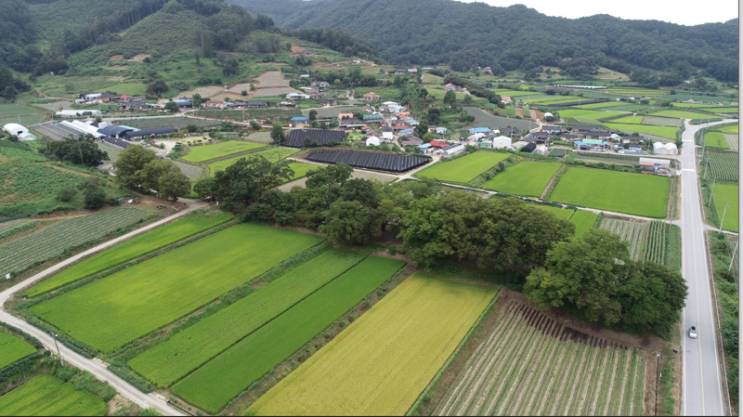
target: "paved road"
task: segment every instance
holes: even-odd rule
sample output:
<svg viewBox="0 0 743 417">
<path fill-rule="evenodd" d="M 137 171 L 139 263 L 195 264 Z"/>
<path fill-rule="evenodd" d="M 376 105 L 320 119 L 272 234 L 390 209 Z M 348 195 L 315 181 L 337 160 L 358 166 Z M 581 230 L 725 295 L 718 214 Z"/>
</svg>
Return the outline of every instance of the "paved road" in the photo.
<svg viewBox="0 0 743 417">
<path fill-rule="evenodd" d="M 163 415 L 183 415 L 168 406 L 163 398 L 154 394 L 145 394 L 140 391 L 108 370 L 106 364 L 97 359 L 91 360 L 83 357 L 72 351 L 63 345 L 58 344 L 64 360 L 79 368 L 89 372 L 101 381 L 106 381 L 122 395 L 143 408 L 153 408 Z M 173 215 L 85 251 L 47 269 L 27 279 L 0 293 L 0 305 L 2 305 L 15 293 L 72 263 L 84 257 L 117 244 L 123 241 L 157 227 L 176 218 L 180 217 L 194 210 L 206 207 L 206 204 L 200 201 L 190 201 L 187 208 Z M 45 347 L 56 354 L 57 351 L 52 337 L 47 333 L 6 312 L 3 306 L 0 310 L 0 321 L 11 325 L 22 330 L 40 340 Z"/>
<path fill-rule="evenodd" d="M 694 126 L 687 124 L 683 137 L 682 158 L 682 168 L 681 218 L 679 222 L 682 229 L 682 273 L 689 287 L 689 294 L 685 308 L 682 313 L 682 346 L 683 352 L 682 415 L 722 415 L 727 413 L 727 401 L 720 369 L 720 359 L 718 353 L 718 338 L 716 330 L 714 298 L 711 288 L 709 261 L 705 241 L 705 224 L 699 192 L 696 158 L 697 147 L 694 142 L 694 135 L 703 125 Z M 688 330 L 691 325 L 696 325 L 699 330 L 699 339 L 689 339 Z"/>
</svg>

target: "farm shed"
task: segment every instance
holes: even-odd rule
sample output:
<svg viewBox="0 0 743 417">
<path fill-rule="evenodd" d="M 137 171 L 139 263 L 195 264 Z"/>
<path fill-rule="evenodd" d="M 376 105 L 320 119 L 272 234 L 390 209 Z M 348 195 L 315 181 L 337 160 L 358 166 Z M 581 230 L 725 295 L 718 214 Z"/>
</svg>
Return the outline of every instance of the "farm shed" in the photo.
<svg viewBox="0 0 743 417">
<path fill-rule="evenodd" d="M 653 145 L 653 153 L 661 155 L 678 155 L 678 149 L 674 143 L 670 143 L 654 142 Z"/>
<path fill-rule="evenodd" d="M 493 139 L 493 148 L 497 149 L 508 148 L 511 146 L 511 140 L 509 137 L 503 136 L 499 136 Z"/>
<path fill-rule="evenodd" d="M 380 139 L 377 137 L 370 137 L 366 139 L 366 146 L 379 146 L 380 144 Z"/>
<path fill-rule="evenodd" d="M 442 156 L 445 157 L 451 157 L 457 155 L 465 151 L 465 146 L 460 144 L 461 145 L 451 145 L 444 148 L 440 150 Z"/>
<path fill-rule="evenodd" d="M 486 135 L 491 133 L 491 129 L 486 127 L 477 127 L 468 129 L 469 134 L 474 134 L 481 133 Z"/>
<path fill-rule="evenodd" d="M 421 139 L 415 136 L 410 136 L 401 142 L 403 146 L 412 145 L 420 145 L 424 143 L 425 142 Z"/>
<path fill-rule="evenodd" d="M 4 125 L 3 130 L 7 133 L 12 135 L 19 136 L 23 134 L 27 134 L 29 133 L 28 129 L 18 124 L 14 123 L 11 123 Z"/>
<path fill-rule="evenodd" d="M 98 132 L 107 136 L 122 137 L 125 132 L 134 131 L 139 130 L 132 127 L 120 125 L 109 125 L 98 129 Z"/>
<path fill-rule="evenodd" d="M 435 133 L 440 134 L 446 134 L 448 130 L 444 127 L 438 127 L 435 129 Z"/>
<path fill-rule="evenodd" d="M 101 115 L 101 111 L 92 109 L 88 110 L 64 110 L 54 113 L 58 116 L 65 117 L 72 117 L 89 115 L 92 116 Z"/>
<path fill-rule="evenodd" d="M 382 115 L 378 114 L 365 114 L 364 116 L 363 114 L 362 120 L 365 122 L 376 121 L 380 121 L 384 119 L 384 117 Z"/>
<path fill-rule="evenodd" d="M 410 126 L 416 126 L 420 124 L 418 121 L 412 118 L 410 118 L 406 120 L 405 123 Z"/>
<path fill-rule="evenodd" d="M 394 140 L 394 136 L 392 132 L 384 131 L 382 133 L 382 138 L 386 141 L 390 141 L 390 142 Z"/>
<path fill-rule="evenodd" d="M 562 129 L 560 126 L 552 125 L 544 125 L 541 127 L 541 131 L 546 132 L 554 133 L 558 133 L 562 131 Z"/>
<path fill-rule="evenodd" d="M 472 141 L 477 141 L 487 136 L 483 133 L 477 133 L 467 137 L 467 140 Z"/>
<path fill-rule="evenodd" d="M 522 135 L 522 131 L 521 130 L 508 127 L 506 128 L 500 129 L 500 133 L 503 135 L 515 135 L 520 136 Z"/>
<path fill-rule="evenodd" d="M 327 163 L 344 163 L 353 167 L 372 169 L 395 172 L 404 172 L 426 164 L 431 160 L 424 157 L 386 154 L 370 152 L 352 151 L 314 151 L 304 158 L 311 161 Z"/>
<path fill-rule="evenodd" d="M 309 121 L 310 120 L 306 117 L 302 116 L 297 116 L 299 117 L 293 117 L 289 120 L 292 122 L 297 123 L 301 123 Z"/>
<path fill-rule="evenodd" d="M 132 140 L 142 138 L 146 138 L 154 136 L 167 135 L 171 133 L 177 132 L 179 130 L 172 128 L 158 128 L 154 129 L 149 129 L 134 131 L 128 131 L 122 134 L 123 137 L 128 140 Z"/>
<path fill-rule="evenodd" d="M 297 148 L 301 148 L 305 146 L 305 139 L 309 138 L 312 141 L 316 142 L 320 146 L 324 146 L 330 141 L 340 144 L 345 136 L 345 132 L 334 130 L 310 129 L 295 129 L 290 132 L 285 141 L 281 144 L 284 146 Z"/>
<path fill-rule="evenodd" d="M 123 140 L 112 137 L 107 137 L 103 139 L 103 142 L 120 149 L 125 149 L 131 145 L 131 143 Z"/>
<path fill-rule="evenodd" d="M 264 101 L 248 101 L 246 104 L 247 107 L 268 107 L 268 104 Z"/>
<path fill-rule="evenodd" d="M 412 134 L 414 131 L 414 129 L 410 128 L 402 130 L 401 129 L 398 133 L 401 135 L 405 135 Z"/>
<path fill-rule="evenodd" d="M 573 142 L 573 143 L 576 148 L 580 150 L 589 150 L 590 146 L 591 145 L 587 144 L 582 141 L 577 140 Z"/>
<path fill-rule="evenodd" d="M 642 167 L 644 163 L 645 164 L 652 164 L 653 167 L 658 168 L 670 168 L 670 160 L 663 159 L 649 158 L 639 158 L 639 162 Z"/>
<path fill-rule="evenodd" d="M 545 155 L 547 154 L 549 150 L 547 146 L 545 145 L 540 145 L 536 147 L 536 148 L 532 153 L 538 154 Z"/>
<path fill-rule="evenodd" d="M 441 141 L 436 140 L 432 140 L 430 143 L 432 147 L 437 148 L 444 148 L 448 146 L 449 146 L 448 143 Z"/>
<path fill-rule="evenodd" d="M 526 153 L 530 153 L 534 151 L 536 148 L 536 144 L 532 143 L 528 143 L 527 145 L 520 149 L 520 152 Z"/>
</svg>

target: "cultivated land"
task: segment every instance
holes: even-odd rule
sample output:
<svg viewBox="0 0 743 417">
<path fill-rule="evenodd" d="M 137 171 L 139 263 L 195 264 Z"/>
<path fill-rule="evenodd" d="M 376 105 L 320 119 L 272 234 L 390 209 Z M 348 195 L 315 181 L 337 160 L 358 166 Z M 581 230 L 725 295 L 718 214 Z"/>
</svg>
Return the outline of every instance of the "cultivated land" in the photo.
<svg viewBox="0 0 743 417">
<path fill-rule="evenodd" d="M 238 153 L 266 147 L 267 145 L 249 142 L 232 141 L 228 141 L 213 145 L 191 147 L 189 154 L 182 157 L 183 160 L 189 162 L 202 162 Z"/>
<path fill-rule="evenodd" d="M 422 171 L 418 172 L 415 176 L 421 178 L 425 177 L 439 179 L 437 180 L 461 183 L 467 183 L 473 180 L 483 173 L 509 157 L 511 155 L 507 153 L 485 152 L 475 152 L 470 154 L 456 159 L 452 161 L 438 163 Z"/>
<path fill-rule="evenodd" d="M 0 104 L 0 117 L 5 116 L 12 116 L 29 114 L 36 113 L 36 111 L 25 107 L 12 104 Z M 8 121 L 8 123 L 13 123 L 13 121 Z M 17 124 L 17 119 L 15 121 Z"/>
<path fill-rule="evenodd" d="M 370 257 L 352 269 L 331 282 L 215 359 L 175 386 L 173 390 L 187 400 L 203 407 L 208 411 L 215 412 L 233 398 L 311 340 L 341 316 L 360 302 L 371 292 L 382 284 L 405 265 L 405 261 L 376 257 Z"/>
<path fill-rule="evenodd" d="M 729 149 L 729 145 L 723 133 L 713 131 L 708 133 L 704 134 L 704 141 L 706 146 L 716 148 L 725 149 Z"/>
<path fill-rule="evenodd" d="M 499 289 L 493 286 L 484 286 L 446 279 L 419 272 L 412 275 L 370 310 L 256 402 L 248 411 L 261 415 L 285 414 L 301 415 L 404 415 L 449 357 Z"/>
<path fill-rule="evenodd" d="M 589 104 L 574 106 L 572 106 L 576 108 L 587 109 L 598 109 L 605 108 L 609 107 L 622 106 L 626 105 L 626 102 L 619 102 L 613 101 L 615 102 L 611 102 L 597 103 Z"/>
<path fill-rule="evenodd" d="M 707 150 L 705 153 L 705 161 L 702 170 L 702 178 L 730 182 L 739 182 L 739 162 L 737 153 L 725 152 L 714 152 Z"/>
<path fill-rule="evenodd" d="M 670 186 L 669 180 L 665 177 L 581 168 L 569 168 L 557 185 L 551 196 L 553 201 L 624 213 L 657 218 L 665 218 Z"/>
<path fill-rule="evenodd" d="M 701 113 L 697 113 L 692 111 L 678 110 L 668 110 L 652 113 L 651 112 L 651 116 L 665 117 L 681 119 L 703 119 L 709 117 L 709 115 Z"/>
<path fill-rule="evenodd" d="M 683 127 L 684 120 L 665 117 L 646 116 L 642 118 L 641 124 L 650 125 L 662 126 L 677 127 Z"/>
<path fill-rule="evenodd" d="M 275 163 L 280 161 L 299 152 L 299 149 L 283 148 L 275 148 L 256 152 L 250 154 L 213 163 L 208 165 L 211 177 L 215 175 L 217 171 L 223 170 L 230 166 L 242 158 L 261 156 L 265 158 L 270 162 Z"/>
<path fill-rule="evenodd" d="M 509 304 L 496 327 L 470 358 L 460 376 L 437 406 L 435 415 L 642 415 L 645 359 L 634 350 L 583 334 L 552 320 L 530 307 L 515 302 Z"/>
<path fill-rule="evenodd" d="M 714 203 L 716 208 L 718 219 L 723 220 L 723 212 L 725 215 L 724 222 L 722 225 L 722 229 L 738 232 L 739 219 L 737 214 L 739 205 L 738 202 L 738 194 L 739 192 L 738 185 L 716 183 L 713 188 L 713 193 Z M 725 210 L 726 204 L 728 205 L 726 212 Z"/>
<path fill-rule="evenodd" d="M 239 285 L 249 281 L 283 260 L 320 242 L 321 238 L 313 235 L 247 224 L 241 224 L 219 232 L 140 264 L 32 307 L 31 311 L 82 342 L 104 352 L 112 352 L 126 344 L 191 312 Z"/>
<path fill-rule="evenodd" d="M 621 115 L 625 113 L 618 112 L 600 111 L 583 110 L 573 109 L 567 110 L 559 111 L 560 116 L 564 119 L 570 117 L 577 117 L 587 119 L 598 120 Z"/>
<path fill-rule="evenodd" d="M 291 162 L 288 166 L 294 171 L 294 175 L 287 182 L 293 181 L 297 179 L 305 177 L 309 171 L 318 169 L 320 167 L 316 165 L 308 164 L 297 162 Z"/>
<path fill-rule="evenodd" d="M 604 218 L 599 226 L 602 229 L 608 230 L 613 233 L 620 236 L 622 240 L 628 243 L 629 249 L 629 253 L 632 259 L 636 261 L 639 259 L 639 254 L 641 249 L 644 245 L 645 234 L 649 224 L 646 222 L 628 221 L 608 218 Z"/>
<path fill-rule="evenodd" d="M 259 286 L 256 292 L 181 332 L 165 342 L 131 360 L 129 364 L 132 368 L 160 387 L 168 387 L 214 357 L 284 312 L 306 297 L 358 263 L 364 258 L 364 254 L 339 250 L 329 250 L 296 268 L 264 287 Z"/>
<path fill-rule="evenodd" d="M 606 123 L 605 124 L 608 128 L 623 131 L 642 133 L 661 137 L 675 140 L 678 128 L 665 126 L 659 126 L 636 124 L 628 124 Z"/>
<path fill-rule="evenodd" d="M 74 385 L 48 375 L 41 375 L 6 394 L 0 398 L 0 415 L 9 416 L 101 416 L 107 414 L 107 404 L 100 398 L 84 390 L 77 390 Z"/>
<path fill-rule="evenodd" d="M 554 175 L 562 166 L 562 164 L 556 163 L 548 163 L 529 161 L 522 161 L 517 165 L 507 168 L 487 182 L 483 184 L 483 188 L 495 190 L 513 194 L 528 196 L 539 197 L 547 186 Z"/>
<path fill-rule="evenodd" d="M 581 238 L 584 233 L 588 230 L 593 229 L 595 224 L 598 217 L 598 214 L 589 211 L 581 210 L 576 210 L 570 220 L 576 227 L 575 237 Z"/>
<path fill-rule="evenodd" d="M 37 352 L 37 349 L 32 346 L 22 339 L 18 337 L 5 333 L 0 332 L 0 369 L 1 369 L 17 361 Z"/>
<path fill-rule="evenodd" d="M 27 292 L 25 296 L 32 297 L 40 295 L 125 262 L 203 231 L 233 219 L 233 215 L 225 213 L 217 213 L 209 214 L 197 213 L 189 215 L 185 218 L 159 228 L 140 236 L 134 238 L 83 261 L 38 284 Z"/>
</svg>

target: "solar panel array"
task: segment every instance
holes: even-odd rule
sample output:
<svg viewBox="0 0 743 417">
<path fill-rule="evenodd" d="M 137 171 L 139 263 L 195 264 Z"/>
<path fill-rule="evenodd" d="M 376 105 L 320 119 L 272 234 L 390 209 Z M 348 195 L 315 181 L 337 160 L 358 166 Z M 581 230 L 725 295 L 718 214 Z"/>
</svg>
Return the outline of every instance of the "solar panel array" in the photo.
<svg viewBox="0 0 743 417">
<path fill-rule="evenodd" d="M 395 172 L 404 172 L 424 165 L 431 160 L 425 157 L 415 156 L 395 155 L 369 152 L 353 151 L 333 151 L 314 151 L 304 158 L 311 161 L 326 163 L 343 163 L 353 167 Z"/>
<path fill-rule="evenodd" d="M 310 129 L 295 129 L 290 132 L 286 139 L 282 144 L 284 146 L 298 148 L 302 148 L 306 146 L 306 139 L 309 139 L 318 145 L 315 146 L 325 146 L 331 141 L 341 145 L 346 132 L 334 130 Z"/>
<path fill-rule="evenodd" d="M 115 137 L 107 137 L 103 139 L 103 143 L 104 142 L 120 149 L 126 149 L 129 145 L 130 147 L 131 143 L 125 140 L 119 139 Z"/>
</svg>

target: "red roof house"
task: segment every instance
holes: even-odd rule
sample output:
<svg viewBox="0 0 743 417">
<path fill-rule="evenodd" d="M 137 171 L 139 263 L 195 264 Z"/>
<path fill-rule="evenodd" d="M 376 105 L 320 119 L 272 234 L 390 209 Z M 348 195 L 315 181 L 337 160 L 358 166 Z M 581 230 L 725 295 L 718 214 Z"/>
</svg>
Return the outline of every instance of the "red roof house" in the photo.
<svg viewBox="0 0 743 417">
<path fill-rule="evenodd" d="M 436 140 L 432 140 L 430 143 L 431 147 L 442 148 L 449 146 L 448 143 L 441 141 Z"/>
</svg>

